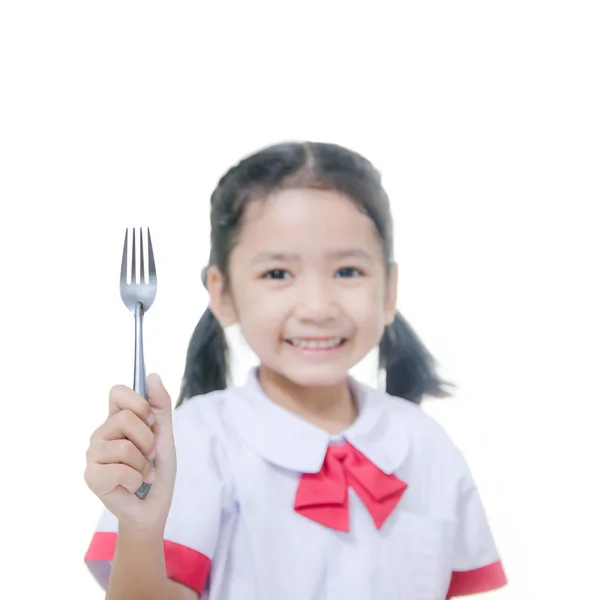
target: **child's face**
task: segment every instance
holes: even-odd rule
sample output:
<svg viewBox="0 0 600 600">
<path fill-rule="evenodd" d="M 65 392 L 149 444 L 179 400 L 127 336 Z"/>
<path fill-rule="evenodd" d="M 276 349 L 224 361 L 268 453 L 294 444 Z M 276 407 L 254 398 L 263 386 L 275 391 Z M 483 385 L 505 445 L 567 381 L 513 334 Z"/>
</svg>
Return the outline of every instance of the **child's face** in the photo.
<svg viewBox="0 0 600 600">
<path fill-rule="evenodd" d="M 238 242 L 232 251 L 229 264 L 229 288 L 224 292 L 223 281 L 216 268 L 209 275 L 209 290 L 211 294 L 211 308 L 224 327 L 239 322 L 246 340 L 263 365 L 299 386 L 326 386 L 338 384 L 346 378 L 348 371 L 369 353 L 380 341 L 385 324 L 392 322 L 396 307 L 396 269 L 388 276 L 380 243 L 373 222 L 342 194 L 329 191 L 299 189 L 277 191 L 265 201 L 252 202 L 247 208 Z"/>
</svg>

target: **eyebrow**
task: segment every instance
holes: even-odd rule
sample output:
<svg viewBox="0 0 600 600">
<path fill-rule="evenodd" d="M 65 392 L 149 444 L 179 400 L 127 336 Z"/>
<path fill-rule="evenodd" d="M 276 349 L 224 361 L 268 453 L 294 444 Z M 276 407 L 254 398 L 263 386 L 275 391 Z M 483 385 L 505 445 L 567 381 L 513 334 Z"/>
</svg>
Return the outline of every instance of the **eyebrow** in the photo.
<svg viewBox="0 0 600 600">
<path fill-rule="evenodd" d="M 267 262 L 300 262 L 300 255 L 295 253 L 290 253 L 275 251 L 265 251 L 260 253 L 252 260 L 252 264 Z M 374 260 L 368 252 L 359 248 L 348 248 L 330 251 L 325 254 L 328 259 L 335 259 L 339 260 L 355 258 L 370 261 Z"/>
</svg>

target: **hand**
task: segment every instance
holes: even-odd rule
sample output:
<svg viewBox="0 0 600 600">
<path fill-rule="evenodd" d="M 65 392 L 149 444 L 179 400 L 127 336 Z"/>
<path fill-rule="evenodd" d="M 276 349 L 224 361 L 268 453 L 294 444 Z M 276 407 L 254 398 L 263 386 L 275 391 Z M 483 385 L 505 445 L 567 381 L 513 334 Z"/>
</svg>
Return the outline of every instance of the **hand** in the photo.
<svg viewBox="0 0 600 600">
<path fill-rule="evenodd" d="M 176 471 L 176 458 L 173 435 L 171 400 L 158 375 L 150 375 L 147 379 L 148 401 L 126 386 L 114 386 L 109 395 L 109 415 L 105 422 L 92 434 L 87 454 L 85 480 L 88 486 L 102 501 L 106 507 L 119 521 L 119 530 L 123 528 L 134 533 L 163 532 L 171 503 Z M 141 500 L 134 494 L 144 482 L 151 483 L 152 487 L 145 499 Z M 149 463 L 154 459 L 154 469 Z"/>
</svg>

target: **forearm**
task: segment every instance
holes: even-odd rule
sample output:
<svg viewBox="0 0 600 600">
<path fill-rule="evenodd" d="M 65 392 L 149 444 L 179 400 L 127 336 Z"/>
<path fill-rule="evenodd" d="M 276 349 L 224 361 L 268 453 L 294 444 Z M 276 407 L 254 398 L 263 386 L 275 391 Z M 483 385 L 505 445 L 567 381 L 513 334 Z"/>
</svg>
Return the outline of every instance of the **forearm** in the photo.
<svg viewBox="0 0 600 600">
<path fill-rule="evenodd" d="M 106 600 L 167 600 L 167 581 L 162 533 L 140 534 L 120 529 L 117 539 L 117 544 L 112 565 Z"/>
</svg>

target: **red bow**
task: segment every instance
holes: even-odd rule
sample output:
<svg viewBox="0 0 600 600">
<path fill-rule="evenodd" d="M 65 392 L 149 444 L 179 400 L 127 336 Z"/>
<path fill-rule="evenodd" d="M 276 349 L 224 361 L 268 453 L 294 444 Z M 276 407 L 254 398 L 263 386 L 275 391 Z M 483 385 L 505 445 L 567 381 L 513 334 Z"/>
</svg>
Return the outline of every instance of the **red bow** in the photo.
<svg viewBox="0 0 600 600">
<path fill-rule="evenodd" d="M 395 508 L 408 485 L 392 474 L 386 474 L 348 443 L 340 444 L 328 448 L 322 468 L 318 473 L 302 475 L 297 490 L 294 508 L 299 514 L 331 528 L 342 531 L 349 531 L 348 486 L 352 487 L 369 512 L 378 530 Z"/>
</svg>

